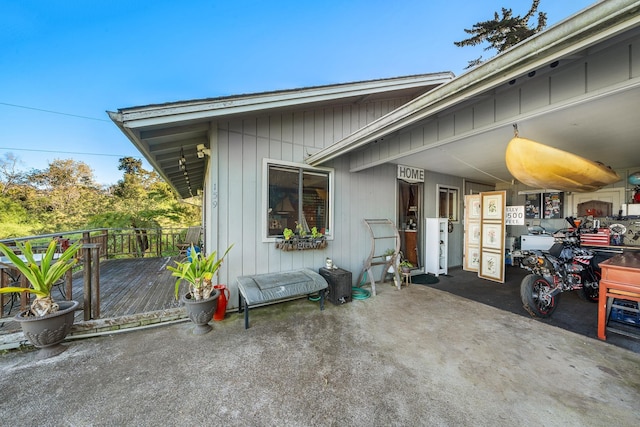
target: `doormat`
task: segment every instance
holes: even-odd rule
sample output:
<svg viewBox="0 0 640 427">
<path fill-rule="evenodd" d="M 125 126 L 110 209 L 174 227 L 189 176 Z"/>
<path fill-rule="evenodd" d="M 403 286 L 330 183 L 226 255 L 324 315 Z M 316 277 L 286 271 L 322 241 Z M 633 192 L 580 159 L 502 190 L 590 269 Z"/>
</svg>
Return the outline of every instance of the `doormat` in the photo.
<svg viewBox="0 0 640 427">
<path fill-rule="evenodd" d="M 435 284 L 439 282 L 439 279 L 435 276 L 431 274 L 422 274 L 418 275 L 412 276 L 411 281 L 414 284 L 426 285 L 431 284 Z"/>
</svg>

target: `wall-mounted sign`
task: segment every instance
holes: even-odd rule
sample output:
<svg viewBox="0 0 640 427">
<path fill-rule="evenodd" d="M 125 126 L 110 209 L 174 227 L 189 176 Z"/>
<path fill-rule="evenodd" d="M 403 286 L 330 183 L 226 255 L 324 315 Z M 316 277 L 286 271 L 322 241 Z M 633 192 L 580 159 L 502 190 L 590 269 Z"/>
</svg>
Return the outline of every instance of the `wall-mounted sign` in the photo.
<svg viewBox="0 0 640 427">
<path fill-rule="evenodd" d="M 403 180 L 407 182 L 424 182 L 425 178 L 425 174 L 424 169 L 415 168 L 408 166 L 398 165 L 397 174 L 397 178 Z"/>
<path fill-rule="evenodd" d="M 506 218 L 505 225 L 525 225 L 525 206 L 506 206 Z"/>
</svg>

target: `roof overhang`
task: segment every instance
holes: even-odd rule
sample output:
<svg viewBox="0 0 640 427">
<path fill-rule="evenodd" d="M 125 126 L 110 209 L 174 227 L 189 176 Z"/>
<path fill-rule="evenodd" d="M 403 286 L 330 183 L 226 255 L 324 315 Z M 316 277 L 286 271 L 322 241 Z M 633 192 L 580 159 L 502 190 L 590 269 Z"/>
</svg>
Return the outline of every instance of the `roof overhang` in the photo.
<svg viewBox="0 0 640 427">
<path fill-rule="evenodd" d="M 271 111 L 299 110 L 303 108 L 317 108 L 329 105 L 359 103 L 390 96 L 413 98 L 455 78 L 451 72 L 442 72 L 410 76 L 272 92 L 188 101 L 120 109 L 116 112 L 108 112 L 109 116 L 152 166 L 182 197 L 187 198 L 203 187 L 205 161 L 198 153 L 196 146 L 202 144 L 208 147 L 211 123 L 222 118 L 228 119 L 236 116 L 266 114 Z M 186 174 L 182 167 L 181 159 L 186 160 Z M 189 182 L 184 182 L 188 173 Z"/>
</svg>

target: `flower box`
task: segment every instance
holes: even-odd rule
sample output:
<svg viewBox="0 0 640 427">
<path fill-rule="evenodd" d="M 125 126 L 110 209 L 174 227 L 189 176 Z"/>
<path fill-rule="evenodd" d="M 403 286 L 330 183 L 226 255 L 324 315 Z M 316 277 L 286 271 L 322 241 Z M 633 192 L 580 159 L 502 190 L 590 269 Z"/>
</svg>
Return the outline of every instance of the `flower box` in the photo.
<svg viewBox="0 0 640 427">
<path fill-rule="evenodd" d="M 324 236 L 320 237 L 315 237 L 307 236 L 303 237 L 295 236 L 288 239 L 278 239 L 276 242 L 276 248 L 285 251 L 313 250 L 318 249 L 323 249 L 327 247 L 327 241 Z"/>
</svg>

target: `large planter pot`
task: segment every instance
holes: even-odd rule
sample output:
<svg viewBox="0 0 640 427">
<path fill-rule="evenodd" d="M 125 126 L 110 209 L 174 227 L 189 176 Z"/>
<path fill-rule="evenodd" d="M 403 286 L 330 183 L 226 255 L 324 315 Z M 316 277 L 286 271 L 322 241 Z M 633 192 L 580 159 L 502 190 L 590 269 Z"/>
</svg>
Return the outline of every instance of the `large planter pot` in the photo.
<svg viewBox="0 0 640 427">
<path fill-rule="evenodd" d="M 39 348 L 39 357 L 44 358 L 50 357 L 59 354 L 67 348 L 61 344 L 70 331 L 74 321 L 74 313 L 80 303 L 77 301 L 62 301 L 58 302 L 59 308 L 57 312 L 43 316 L 26 316 L 28 311 L 24 311 L 15 316 L 15 320 L 20 322 L 24 335 L 35 347 Z"/>
<path fill-rule="evenodd" d="M 193 331 L 193 334 L 199 335 L 208 333 L 212 328 L 209 324 L 217 308 L 218 300 L 220 295 L 220 291 L 216 289 L 209 298 L 202 300 L 197 300 L 193 299 L 191 294 L 184 295 L 181 299 L 186 309 L 189 319 L 194 323 L 195 327 Z"/>
</svg>

